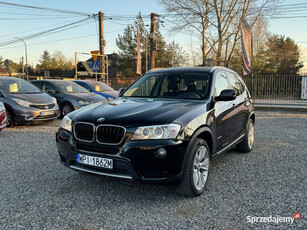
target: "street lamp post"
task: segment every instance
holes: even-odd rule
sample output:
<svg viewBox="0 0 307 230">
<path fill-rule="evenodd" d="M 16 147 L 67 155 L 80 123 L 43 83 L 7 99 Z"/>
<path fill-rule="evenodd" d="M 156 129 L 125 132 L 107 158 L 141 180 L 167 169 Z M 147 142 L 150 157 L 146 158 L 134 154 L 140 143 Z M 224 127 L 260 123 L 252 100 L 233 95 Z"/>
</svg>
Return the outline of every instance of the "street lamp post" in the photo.
<svg viewBox="0 0 307 230">
<path fill-rule="evenodd" d="M 18 37 L 15 37 L 15 38 L 20 40 L 24 43 L 25 47 L 25 51 L 26 63 L 26 72 L 27 80 L 29 80 L 28 71 L 28 65 L 27 52 L 27 48 L 26 44 L 24 40 Z"/>
</svg>

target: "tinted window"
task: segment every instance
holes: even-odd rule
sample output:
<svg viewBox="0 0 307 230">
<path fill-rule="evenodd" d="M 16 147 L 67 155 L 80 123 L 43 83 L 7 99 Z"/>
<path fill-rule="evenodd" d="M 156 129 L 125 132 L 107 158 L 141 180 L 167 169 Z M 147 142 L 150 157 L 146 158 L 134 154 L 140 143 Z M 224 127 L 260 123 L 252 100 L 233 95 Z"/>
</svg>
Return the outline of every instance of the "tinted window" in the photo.
<svg viewBox="0 0 307 230">
<path fill-rule="evenodd" d="M 114 89 L 107 85 L 103 83 L 99 82 L 89 82 L 88 84 L 97 92 L 112 91 L 114 91 Z"/>
<path fill-rule="evenodd" d="M 16 79 L 12 78 L 13 79 L 0 79 L 0 86 L 6 93 L 13 94 L 33 94 L 42 93 L 37 87 L 30 83 L 24 80 L 20 79 Z"/>
<path fill-rule="evenodd" d="M 90 92 L 92 92 L 92 90 L 87 84 L 78 82 L 77 84 L 78 84 L 86 89 Z"/>
<path fill-rule="evenodd" d="M 231 89 L 228 82 L 226 73 L 224 72 L 219 72 L 216 74 L 215 91 L 215 96 L 219 96 L 222 91 L 226 89 Z"/>
<path fill-rule="evenodd" d="M 142 97 L 174 98 L 187 99 L 204 99 L 208 97 L 209 93 L 211 78 L 209 75 L 201 73 L 181 73 L 168 72 L 164 73 L 150 73 L 145 75 L 131 86 L 126 91 L 123 96 Z"/>
<path fill-rule="evenodd" d="M 48 82 L 44 82 L 42 85 L 42 90 L 45 92 L 54 91 L 55 92 L 59 92 L 52 84 Z"/>
<path fill-rule="evenodd" d="M 234 73 L 228 72 L 227 73 L 230 83 L 231 87 L 237 91 L 237 95 L 241 95 L 244 91 L 244 87 L 242 83 Z"/>
<path fill-rule="evenodd" d="M 73 82 L 65 81 L 55 81 L 53 82 L 62 92 L 67 93 L 89 93 L 88 90 L 87 90 L 81 86 Z"/>
</svg>

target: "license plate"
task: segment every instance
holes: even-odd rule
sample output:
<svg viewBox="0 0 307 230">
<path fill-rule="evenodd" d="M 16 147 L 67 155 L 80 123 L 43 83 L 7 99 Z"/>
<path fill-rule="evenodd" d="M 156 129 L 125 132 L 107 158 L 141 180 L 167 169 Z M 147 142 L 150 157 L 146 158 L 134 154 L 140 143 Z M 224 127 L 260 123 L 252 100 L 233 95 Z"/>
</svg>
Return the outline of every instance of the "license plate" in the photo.
<svg viewBox="0 0 307 230">
<path fill-rule="evenodd" d="M 43 111 L 45 112 L 40 112 L 40 116 L 42 116 L 53 115 L 54 113 L 54 111 Z"/>
<path fill-rule="evenodd" d="M 102 168 L 113 169 L 113 161 L 112 159 L 108 159 L 99 157 L 90 156 L 81 154 L 77 154 L 76 157 L 76 161 L 79 163 L 94 166 L 100 167 Z"/>
</svg>

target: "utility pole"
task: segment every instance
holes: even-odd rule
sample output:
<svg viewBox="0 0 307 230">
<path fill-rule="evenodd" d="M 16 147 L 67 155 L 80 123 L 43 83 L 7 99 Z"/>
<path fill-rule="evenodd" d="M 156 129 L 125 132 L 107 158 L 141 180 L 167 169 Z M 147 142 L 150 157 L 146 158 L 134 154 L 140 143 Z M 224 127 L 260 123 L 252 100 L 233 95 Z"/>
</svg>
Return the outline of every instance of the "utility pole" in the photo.
<svg viewBox="0 0 307 230">
<path fill-rule="evenodd" d="M 156 22 L 156 18 L 154 18 L 158 15 L 155 13 L 151 13 L 151 20 L 150 37 L 150 61 L 151 69 L 155 68 L 155 59 L 156 47 L 155 32 Z"/>
<path fill-rule="evenodd" d="M 104 55 L 104 50 L 105 42 L 104 38 L 103 23 L 103 19 L 104 13 L 103 15 L 102 11 L 99 11 L 99 45 L 100 55 Z M 100 56 L 99 63 L 100 73 L 101 71 L 102 75 L 101 80 L 105 80 L 105 58 L 104 56 Z"/>
</svg>

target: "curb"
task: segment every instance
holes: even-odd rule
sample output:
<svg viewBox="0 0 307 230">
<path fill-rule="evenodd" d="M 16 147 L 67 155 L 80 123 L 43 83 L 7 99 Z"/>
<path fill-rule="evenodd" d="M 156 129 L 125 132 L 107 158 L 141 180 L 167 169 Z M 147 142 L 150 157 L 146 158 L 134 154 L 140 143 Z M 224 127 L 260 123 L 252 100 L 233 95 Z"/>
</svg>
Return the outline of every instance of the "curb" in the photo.
<svg viewBox="0 0 307 230">
<path fill-rule="evenodd" d="M 278 110 L 287 111 L 292 111 L 307 112 L 307 106 L 301 105 L 285 105 L 267 104 L 254 104 L 254 106 L 256 109 L 263 110 L 274 110 L 274 111 Z"/>
</svg>

